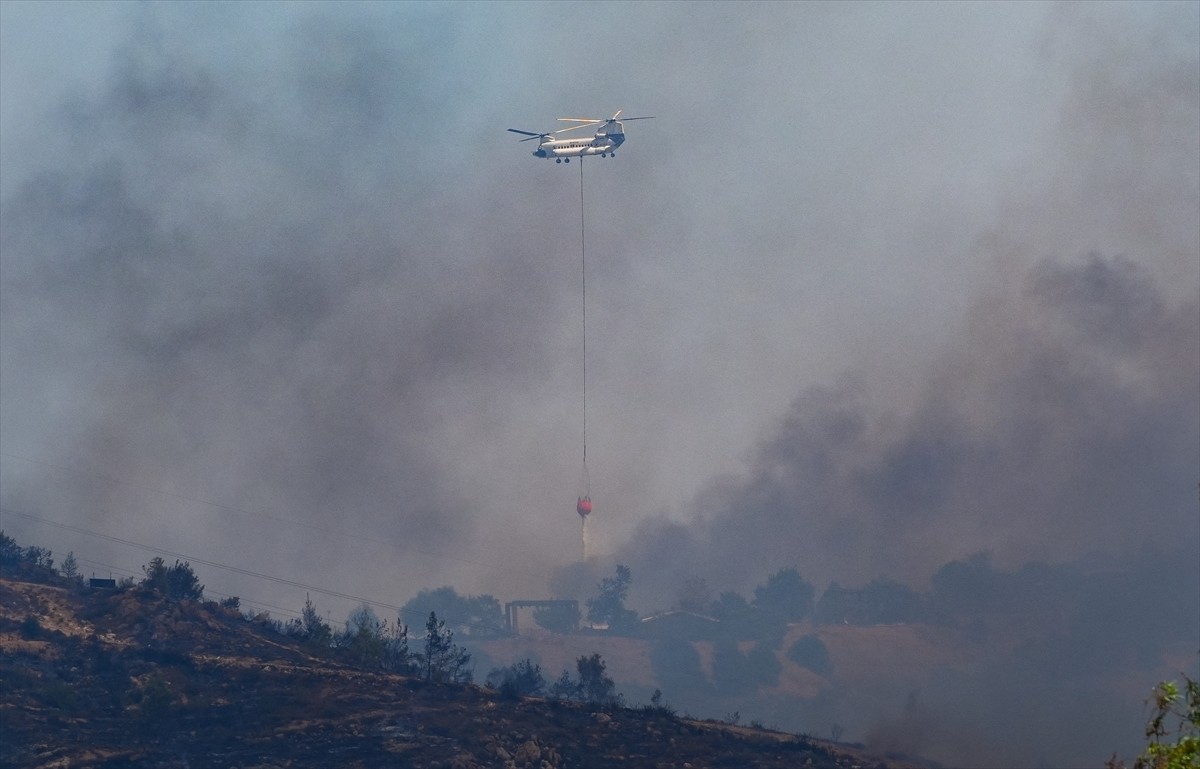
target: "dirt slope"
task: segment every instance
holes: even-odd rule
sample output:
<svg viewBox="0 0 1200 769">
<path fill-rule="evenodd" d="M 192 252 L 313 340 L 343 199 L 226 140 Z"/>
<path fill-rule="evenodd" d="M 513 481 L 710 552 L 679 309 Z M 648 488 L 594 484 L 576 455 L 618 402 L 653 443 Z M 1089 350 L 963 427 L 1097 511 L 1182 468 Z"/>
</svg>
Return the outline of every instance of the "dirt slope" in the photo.
<svg viewBox="0 0 1200 769">
<path fill-rule="evenodd" d="M 18 767 L 400 767 L 578 769 L 590 767 L 874 767 L 886 764 L 861 754 L 789 735 L 676 718 L 667 713 L 632 709 L 608 709 L 536 699 L 508 700 L 485 688 L 430 684 L 416 678 L 357 669 L 310 653 L 270 630 L 211 604 L 169 602 L 148 591 L 95 592 L 0 578 L 0 765 Z"/>
</svg>

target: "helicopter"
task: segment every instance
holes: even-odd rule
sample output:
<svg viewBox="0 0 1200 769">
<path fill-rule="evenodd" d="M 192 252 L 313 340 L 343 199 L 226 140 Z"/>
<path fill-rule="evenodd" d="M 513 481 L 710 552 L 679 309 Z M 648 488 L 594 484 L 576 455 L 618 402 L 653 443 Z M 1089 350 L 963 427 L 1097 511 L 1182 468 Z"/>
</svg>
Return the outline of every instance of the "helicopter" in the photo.
<svg viewBox="0 0 1200 769">
<path fill-rule="evenodd" d="M 623 110 L 619 110 L 609 119 L 582 118 L 557 118 L 563 122 L 573 122 L 579 124 L 547 133 L 538 133 L 511 128 L 506 130 L 527 136 L 522 142 L 539 139 L 538 148 L 531 154 L 540 158 L 554 158 L 556 163 L 569 162 L 572 157 L 581 157 L 595 155 L 602 157 L 615 157 L 615 151 L 625 140 L 623 122 L 617 119 Z M 598 126 L 593 138 L 555 139 L 554 135 L 592 126 Z M 653 119 L 654 116 L 626 117 L 625 120 Z"/>
</svg>

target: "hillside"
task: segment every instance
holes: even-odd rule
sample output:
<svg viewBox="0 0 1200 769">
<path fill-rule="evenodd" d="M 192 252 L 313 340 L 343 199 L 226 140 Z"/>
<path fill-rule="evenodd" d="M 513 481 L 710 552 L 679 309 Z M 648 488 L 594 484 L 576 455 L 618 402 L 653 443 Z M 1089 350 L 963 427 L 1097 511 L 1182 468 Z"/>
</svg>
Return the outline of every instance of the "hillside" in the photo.
<svg viewBox="0 0 1200 769">
<path fill-rule="evenodd" d="M 18 767 L 174 767 L 221 766 L 256 767 L 410 767 L 572 769 L 590 767 L 905 767 L 913 764 L 880 761 L 847 747 L 776 732 L 678 718 L 663 710 L 608 708 L 533 698 L 514 700 L 482 687 L 433 684 L 412 677 L 359 669 L 307 653 L 299 644 L 214 603 L 170 602 L 149 590 L 91 591 L 33 580 L 0 577 L 0 765 Z"/>
</svg>

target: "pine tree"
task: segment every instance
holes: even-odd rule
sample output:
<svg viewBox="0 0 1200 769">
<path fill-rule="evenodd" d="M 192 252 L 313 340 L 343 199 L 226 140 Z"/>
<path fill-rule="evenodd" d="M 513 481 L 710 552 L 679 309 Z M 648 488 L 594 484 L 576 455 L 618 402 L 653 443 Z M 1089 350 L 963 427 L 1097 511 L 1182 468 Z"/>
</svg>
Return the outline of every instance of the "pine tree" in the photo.
<svg viewBox="0 0 1200 769">
<path fill-rule="evenodd" d="M 445 627 L 445 622 L 438 619 L 435 612 L 431 612 L 426 625 L 426 634 L 423 654 L 420 660 L 424 668 L 426 681 L 444 681 L 460 683 L 469 683 L 473 676 L 468 666 L 472 657 L 466 650 L 453 642 L 453 633 Z"/>
<path fill-rule="evenodd" d="M 61 565 L 61 572 L 64 577 L 73 582 L 81 582 L 81 577 L 78 567 L 78 563 L 72 551 L 69 551 L 67 555 L 64 559 Z"/>
</svg>

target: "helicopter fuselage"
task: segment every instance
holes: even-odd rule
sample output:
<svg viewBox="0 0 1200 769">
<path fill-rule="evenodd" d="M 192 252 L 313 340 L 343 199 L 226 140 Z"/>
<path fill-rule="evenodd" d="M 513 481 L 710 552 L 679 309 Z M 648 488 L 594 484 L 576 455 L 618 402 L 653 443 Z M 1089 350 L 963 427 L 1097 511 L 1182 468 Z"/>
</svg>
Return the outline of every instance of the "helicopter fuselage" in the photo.
<svg viewBox="0 0 1200 769">
<path fill-rule="evenodd" d="M 623 133 L 606 134 L 600 133 L 589 139 L 547 139 L 541 142 L 538 148 L 532 154 L 537 157 L 544 158 L 553 158 L 558 160 L 595 155 L 606 156 L 614 153 L 617 148 L 624 142 L 625 137 Z"/>
<path fill-rule="evenodd" d="M 570 162 L 570 158 L 598 155 L 602 157 L 615 155 L 615 150 L 625 142 L 624 124 L 617 118 L 622 114 L 620 109 L 609 119 L 584 118 L 558 118 L 559 121 L 578 123 L 577 125 L 547 133 L 539 133 L 510 127 L 507 131 L 527 136 L 521 142 L 539 140 L 538 148 L 532 152 L 535 157 L 553 159 L 557 162 Z M 592 138 L 556 139 L 553 135 L 586 128 L 593 128 L 595 132 Z M 651 116 L 625 118 L 625 120 L 638 120 L 653 119 Z"/>
</svg>

